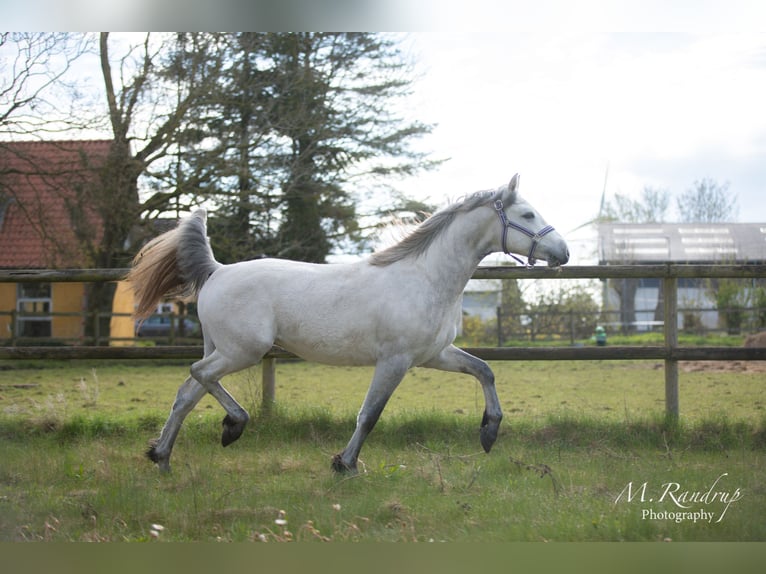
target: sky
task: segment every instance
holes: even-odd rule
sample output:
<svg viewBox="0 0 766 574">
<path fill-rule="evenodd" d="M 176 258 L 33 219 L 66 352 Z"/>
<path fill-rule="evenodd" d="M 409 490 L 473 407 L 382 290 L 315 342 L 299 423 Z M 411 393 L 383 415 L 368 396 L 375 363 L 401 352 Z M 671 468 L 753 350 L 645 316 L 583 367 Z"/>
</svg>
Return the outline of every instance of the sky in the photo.
<svg viewBox="0 0 766 574">
<path fill-rule="evenodd" d="M 597 216 L 603 190 L 608 200 L 618 193 L 637 197 L 645 185 L 669 190 L 672 196 L 670 217 L 674 216 L 675 198 L 703 178 L 713 178 L 737 197 L 739 222 L 766 222 L 766 33 L 611 32 L 550 34 L 491 32 L 434 32 L 409 34 L 405 40 L 422 76 L 414 88 L 412 113 L 422 121 L 438 124 L 433 133 L 418 144 L 438 158 L 451 158 L 437 170 L 401 182 L 406 193 L 431 199 L 437 206 L 472 191 L 500 186 L 516 172 L 521 173 L 521 193 L 557 230 L 574 239 L 583 235 L 572 231 Z"/>
<path fill-rule="evenodd" d="M 522 195 L 573 243 L 593 240 L 587 229 L 574 230 L 596 217 L 603 190 L 609 199 L 618 193 L 637 197 L 644 186 L 663 188 L 676 197 L 702 178 L 713 178 L 737 198 L 739 222 L 766 222 L 766 49 L 766 3 L 761 0 L 545 0 L 417 0 L 281 0 L 277 8 L 265 0 L 240 1 L 170 0 L 158 4 L 144 0 L 110 5 L 107 12 L 98 0 L 31 0 L 21 5 L 0 0 L 11 29 L 112 30 L 265 30 L 400 31 L 406 51 L 421 75 L 406 109 L 413 119 L 437 125 L 432 133 L 417 144 L 437 158 L 449 158 L 439 169 L 398 183 L 402 191 L 440 206 L 476 190 L 498 187 L 520 172 Z M 587 255 L 588 248 L 572 250 Z"/>
</svg>

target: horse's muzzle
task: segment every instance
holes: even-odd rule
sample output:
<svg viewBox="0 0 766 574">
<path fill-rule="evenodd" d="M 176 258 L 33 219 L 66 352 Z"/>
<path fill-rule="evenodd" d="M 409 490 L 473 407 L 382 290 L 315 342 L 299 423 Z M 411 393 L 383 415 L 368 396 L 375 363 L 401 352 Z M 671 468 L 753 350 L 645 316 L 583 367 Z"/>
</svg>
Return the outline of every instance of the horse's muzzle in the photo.
<svg viewBox="0 0 766 574">
<path fill-rule="evenodd" d="M 569 259 L 569 250 L 565 247 L 560 256 L 549 254 L 546 260 L 549 267 L 559 267 L 567 263 Z"/>
</svg>

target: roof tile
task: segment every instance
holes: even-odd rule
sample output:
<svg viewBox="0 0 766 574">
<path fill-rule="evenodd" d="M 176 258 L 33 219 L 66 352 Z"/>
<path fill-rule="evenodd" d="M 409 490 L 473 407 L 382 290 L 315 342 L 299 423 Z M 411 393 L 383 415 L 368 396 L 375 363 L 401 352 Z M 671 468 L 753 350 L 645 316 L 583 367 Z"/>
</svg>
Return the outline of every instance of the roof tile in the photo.
<svg viewBox="0 0 766 574">
<path fill-rule="evenodd" d="M 77 191 L 96 179 L 95 171 L 104 164 L 111 144 L 109 140 L 86 140 L 82 141 L 50 141 L 0 142 L 0 268 L 63 268 L 86 267 L 90 264 L 84 245 L 76 236 L 71 224 L 69 207 L 77 202 Z M 85 211 L 96 241 L 103 231 L 100 219 L 94 211 Z"/>
</svg>

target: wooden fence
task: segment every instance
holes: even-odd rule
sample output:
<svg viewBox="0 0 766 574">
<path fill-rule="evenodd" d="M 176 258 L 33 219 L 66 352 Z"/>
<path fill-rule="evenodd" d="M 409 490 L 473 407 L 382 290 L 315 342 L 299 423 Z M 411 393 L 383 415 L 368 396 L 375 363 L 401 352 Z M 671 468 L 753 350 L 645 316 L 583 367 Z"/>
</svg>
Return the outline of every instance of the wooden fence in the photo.
<svg viewBox="0 0 766 574">
<path fill-rule="evenodd" d="M 766 348 L 698 347 L 678 347 L 678 328 L 677 279 L 682 278 L 717 278 L 766 279 L 766 265 L 688 265 L 667 263 L 656 265 L 575 266 L 554 269 L 539 267 L 529 269 L 518 267 L 479 267 L 473 275 L 474 279 L 581 279 L 660 278 L 664 283 L 664 317 L 676 317 L 664 323 L 664 344 L 659 346 L 559 347 L 531 347 L 503 348 L 497 347 L 464 348 L 469 352 L 485 360 L 624 360 L 628 359 L 663 360 L 665 367 L 665 402 L 667 415 L 676 419 L 679 415 L 679 393 L 678 362 L 684 360 L 712 361 L 735 360 L 766 360 Z M 182 359 L 195 360 L 202 356 L 201 346 L 111 347 L 74 347 L 0 347 L 0 359 Z M 0 270 L 0 282 L 80 282 L 113 281 L 123 278 L 128 270 L 122 269 L 96 270 Z M 263 361 L 263 400 L 265 406 L 274 401 L 275 375 L 275 359 L 294 356 L 275 346 Z"/>
</svg>

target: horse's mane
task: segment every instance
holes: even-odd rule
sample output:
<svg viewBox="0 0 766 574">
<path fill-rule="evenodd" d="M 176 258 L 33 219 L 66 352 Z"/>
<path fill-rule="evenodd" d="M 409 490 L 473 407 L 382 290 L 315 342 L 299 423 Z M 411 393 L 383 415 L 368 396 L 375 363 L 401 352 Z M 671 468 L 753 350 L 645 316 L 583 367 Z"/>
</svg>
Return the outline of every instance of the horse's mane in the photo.
<svg viewBox="0 0 766 574">
<path fill-rule="evenodd" d="M 402 240 L 394 245 L 372 254 L 369 260 L 370 265 L 385 266 L 409 257 L 420 257 L 454 220 L 458 214 L 468 212 L 500 196 L 507 186 L 494 190 L 477 192 L 438 211 L 424 221 Z M 515 193 L 511 202 L 515 200 Z"/>
</svg>

